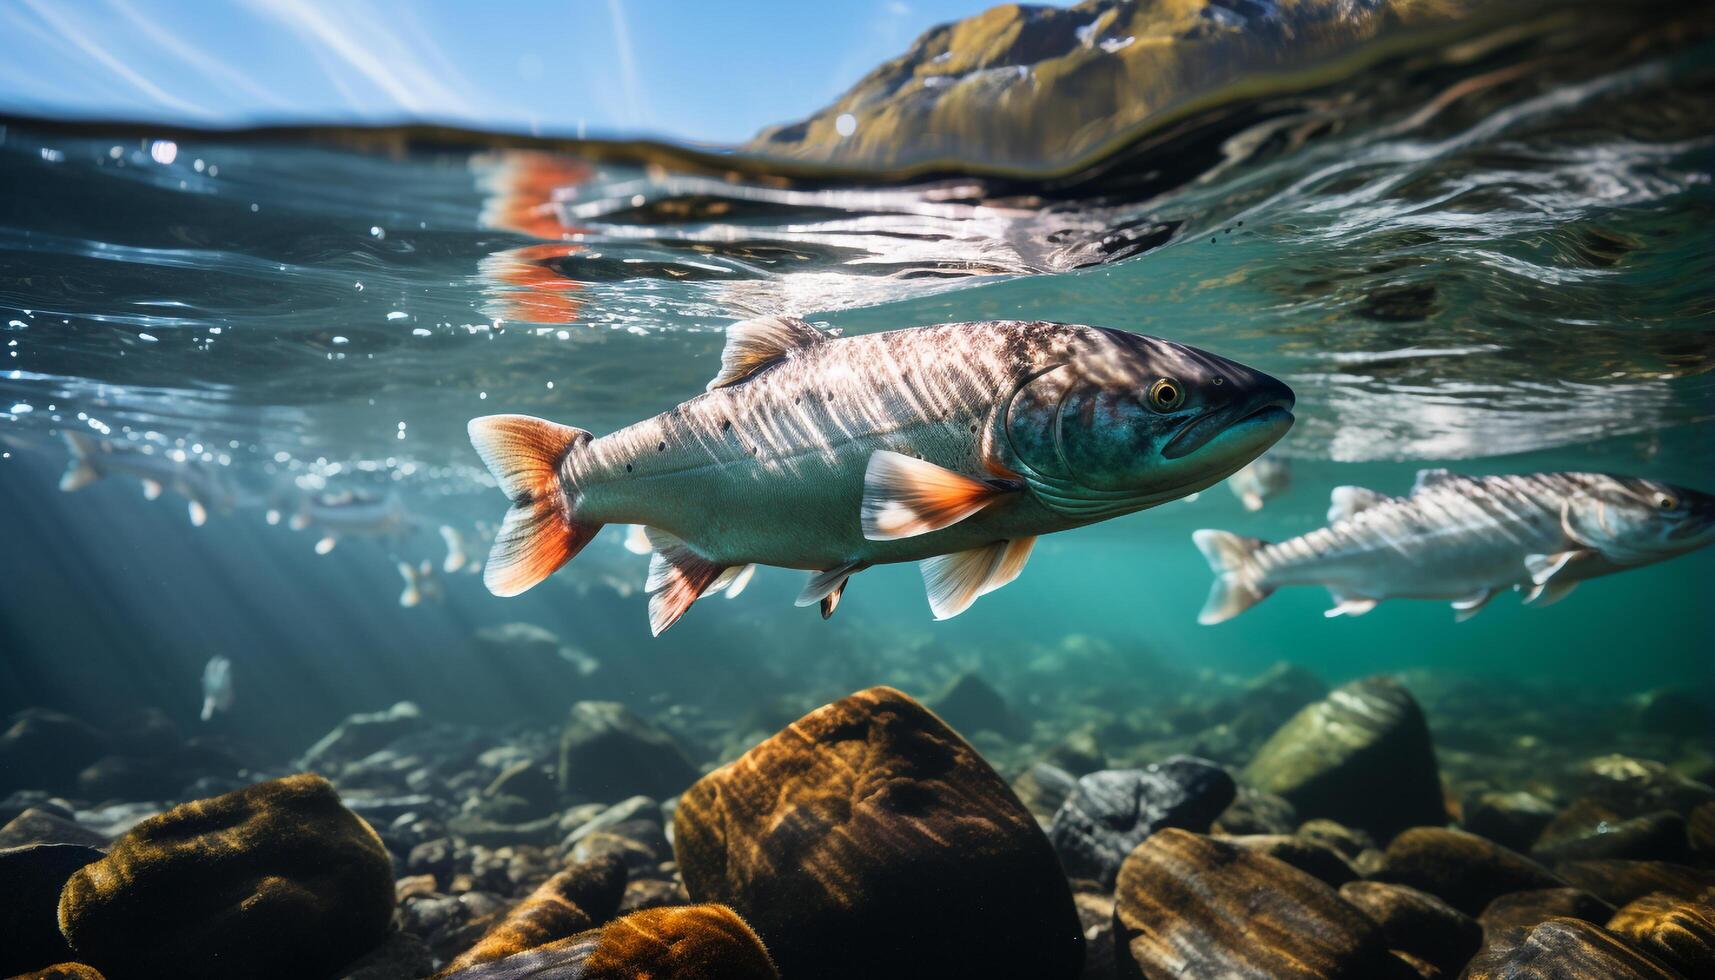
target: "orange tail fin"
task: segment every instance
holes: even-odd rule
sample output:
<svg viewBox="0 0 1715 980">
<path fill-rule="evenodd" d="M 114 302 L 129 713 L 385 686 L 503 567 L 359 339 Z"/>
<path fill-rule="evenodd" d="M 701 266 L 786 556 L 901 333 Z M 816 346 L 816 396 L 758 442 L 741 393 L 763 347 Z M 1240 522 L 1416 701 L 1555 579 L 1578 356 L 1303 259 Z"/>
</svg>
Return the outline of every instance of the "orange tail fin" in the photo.
<svg viewBox="0 0 1715 980">
<path fill-rule="evenodd" d="M 484 583 L 494 595 L 506 597 L 520 594 L 543 580 L 574 556 L 593 538 L 603 525 L 577 521 L 561 478 L 562 464 L 569 452 L 593 437 L 587 431 L 517 414 L 479 417 L 468 422 L 468 433 L 475 448 L 512 503 L 497 536 L 484 572 Z"/>
</svg>

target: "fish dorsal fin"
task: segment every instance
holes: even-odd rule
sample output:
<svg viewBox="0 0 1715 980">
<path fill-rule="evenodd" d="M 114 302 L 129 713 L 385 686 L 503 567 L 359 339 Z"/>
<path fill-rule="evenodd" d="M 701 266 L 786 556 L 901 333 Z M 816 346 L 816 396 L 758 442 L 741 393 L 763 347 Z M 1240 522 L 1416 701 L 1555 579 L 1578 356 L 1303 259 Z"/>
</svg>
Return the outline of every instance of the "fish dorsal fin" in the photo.
<svg viewBox="0 0 1715 980">
<path fill-rule="evenodd" d="M 719 374 L 706 386 L 708 390 L 735 385 L 787 357 L 792 351 L 804 349 L 829 341 L 829 336 L 802 319 L 786 316 L 769 316 L 737 322 L 729 326 Z"/>
<path fill-rule="evenodd" d="M 677 537 L 655 528 L 647 528 L 646 532 L 655 552 L 651 560 L 644 590 L 650 594 L 649 613 L 651 633 L 657 636 L 682 617 L 694 601 L 706 593 L 727 569 L 698 555 Z"/>
<path fill-rule="evenodd" d="M 972 478 L 926 461 L 883 449 L 872 453 L 866 470 L 860 518 L 863 535 L 867 540 L 892 540 L 911 537 L 948 527 L 970 516 L 1003 496 L 1018 489 L 1017 483 L 1005 480 Z"/>
<path fill-rule="evenodd" d="M 1444 468 L 1418 470 L 1411 492 L 1413 494 L 1459 481 L 1463 478 L 1449 470 Z"/>
<path fill-rule="evenodd" d="M 1389 499 L 1385 494 L 1363 487 L 1347 485 L 1335 487 L 1331 494 L 1330 506 L 1327 515 L 1327 520 L 1330 524 L 1349 519 L 1361 512 L 1384 502 Z"/>
<path fill-rule="evenodd" d="M 1035 537 L 1023 537 L 951 554 L 932 557 L 920 563 L 929 602 L 936 620 L 949 619 L 964 611 L 979 597 L 1001 587 L 1017 578 L 1029 557 Z"/>
</svg>

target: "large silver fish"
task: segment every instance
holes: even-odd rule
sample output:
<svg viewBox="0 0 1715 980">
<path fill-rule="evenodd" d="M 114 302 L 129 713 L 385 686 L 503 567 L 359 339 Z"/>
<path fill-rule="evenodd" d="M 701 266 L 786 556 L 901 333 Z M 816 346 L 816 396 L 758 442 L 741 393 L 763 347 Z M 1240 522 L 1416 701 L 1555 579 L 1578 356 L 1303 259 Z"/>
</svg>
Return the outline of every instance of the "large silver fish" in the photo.
<svg viewBox="0 0 1715 980">
<path fill-rule="evenodd" d="M 1565 597 L 1580 581 L 1678 556 L 1715 540 L 1715 497 L 1650 480 L 1577 472 L 1469 478 L 1438 469 L 1421 471 L 1409 496 L 1393 498 L 1365 488 L 1346 486 L 1334 489 L 1327 527 L 1275 544 L 1214 530 L 1198 530 L 1193 537 L 1217 577 L 1198 622 L 1210 624 L 1228 620 L 1284 585 L 1317 585 L 1329 588 L 1335 603 L 1325 616 L 1360 616 L 1388 598 L 1450 599 L 1459 622 L 1477 613 L 1499 590 L 1528 589 L 1527 602 L 1544 606 Z"/>
<path fill-rule="evenodd" d="M 68 430 L 62 433 L 71 458 L 58 486 L 63 492 L 73 492 L 110 476 L 132 476 L 141 482 L 145 499 L 154 500 L 168 489 L 186 500 L 191 524 L 201 527 L 205 522 L 211 509 L 220 512 L 230 511 L 236 502 L 236 494 L 213 468 L 192 459 L 172 458 L 167 452 L 108 440 L 99 440 Z"/>
<path fill-rule="evenodd" d="M 604 437 L 526 416 L 492 416 L 471 420 L 472 443 L 513 502 L 484 573 L 496 595 L 520 594 L 570 559 L 607 523 L 644 524 L 656 549 L 649 578 L 651 630 L 658 634 L 731 569 L 758 563 L 813 571 L 799 602 L 831 613 L 850 575 L 877 563 L 920 561 L 933 613 L 946 619 L 1017 576 L 1039 534 L 1082 526 L 1173 500 L 1223 480 L 1279 439 L 1292 424 L 1293 393 L 1280 381 L 1237 363 L 1176 343 L 1114 330 L 1043 322 L 996 321 L 920 327 L 839 339 L 799 319 L 769 316 L 730 327 L 720 372 L 703 395 Z"/>
</svg>

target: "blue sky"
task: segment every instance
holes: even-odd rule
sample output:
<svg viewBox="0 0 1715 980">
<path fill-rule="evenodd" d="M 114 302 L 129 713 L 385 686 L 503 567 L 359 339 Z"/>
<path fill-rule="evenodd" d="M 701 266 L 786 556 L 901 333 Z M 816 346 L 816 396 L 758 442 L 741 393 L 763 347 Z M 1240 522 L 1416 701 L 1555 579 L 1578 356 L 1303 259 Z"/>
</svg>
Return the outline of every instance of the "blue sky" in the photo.
<svg viewBox="0 0 1715 980">
<path fill-rule="evenodd" d="M 654 134 L 710 142 L 740 142 L 766 124 L 797 119 L 826 104 L 876 64 L 903 51 L 923 30 L 991 6 L 989 0 L 898 0 L 710 3 L 699 0 L 496 0 L 3 0 L 0 11 L 0 111 L 64 117 L 100 117 L 219 124 L 289 121 L 390 121 L 416 118 L 543 133 Z"/>
</svg>

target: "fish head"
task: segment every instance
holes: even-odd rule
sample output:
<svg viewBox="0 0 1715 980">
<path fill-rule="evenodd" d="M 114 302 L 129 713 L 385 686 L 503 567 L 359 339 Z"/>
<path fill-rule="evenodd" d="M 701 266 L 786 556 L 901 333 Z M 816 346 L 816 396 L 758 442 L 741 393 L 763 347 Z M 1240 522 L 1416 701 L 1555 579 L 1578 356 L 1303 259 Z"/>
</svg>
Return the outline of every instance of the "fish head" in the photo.
<svg viewBox="0 0 1715 980">
<path fill-rule="evenodd" d="M 1293 424 L 1294 394 L 1288 386 L 1263 372 L 1198 349 L 1160 339 L 1116 331 L 1099 331 L 1102 340 L 1032 377 L 1013 394 L 1006 416 L 1007 438 L 1027 481 L 1045 505 L 1068 515 L 1095 519 L 1162 503 L 1211 486 L 1245 466 L 1282 437 Z"/>
<path fill-rule="evenodd" d="M 1635 565 L 1662 560 L 1700 548 L 1715 539 L 1715 496 L 1657 481 L 1605 476 L 1589 476 L 1578 492 L 1568 497 L 1562 513 L 1563 530 L 1573 540 L 1618 564 Z"/>
</svg>

